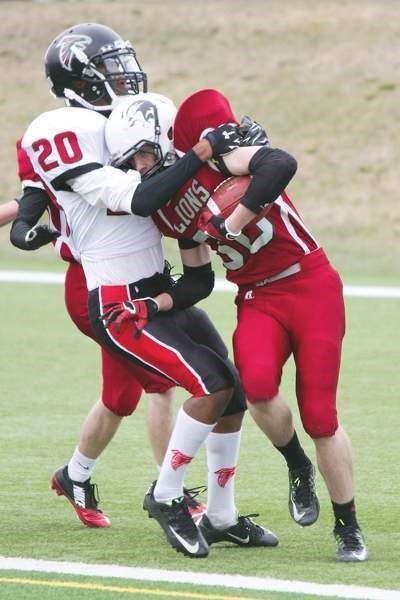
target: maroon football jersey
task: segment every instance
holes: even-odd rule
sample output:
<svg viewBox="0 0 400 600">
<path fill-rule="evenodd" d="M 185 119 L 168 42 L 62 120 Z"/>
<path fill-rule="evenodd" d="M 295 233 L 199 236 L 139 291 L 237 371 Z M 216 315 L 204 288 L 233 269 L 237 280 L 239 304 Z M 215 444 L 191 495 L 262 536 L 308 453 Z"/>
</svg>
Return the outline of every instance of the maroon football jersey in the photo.
<svg viewBox="0 0 400 600">
<path fill-rule="evenodd" d="M 220 256 L 227 271 L 226 278 L 237 285 L 246 285 L 279 273 L 298 261 L 303 257 L 319 247 L 318 243 L 305 226 L 300 216 L 286 193 L 282 193 L 266 216 L 260 219 L 256 224 L 246 228 L 239 237 L 232 241 L 212 242 L 212 246 Z M 216 186 L 224 179 L 223 175 L 216 171 L 211 162 L 202 167 L 192 179 L 153 217 L 158 227 L 164 235 L 176 238 L 187 238 L 202 242 L 204 234 L 198 231 L 197 222 L 201 210 L 206 204 Z M 227 100 L 218 90 L 204 89 L 188 97 L 179 108 L 174 125 L 174 144 L 178 153 L 185 153 L 197 142 L 205 131 L 226 122 L 238 122 Z"/>
</svg>

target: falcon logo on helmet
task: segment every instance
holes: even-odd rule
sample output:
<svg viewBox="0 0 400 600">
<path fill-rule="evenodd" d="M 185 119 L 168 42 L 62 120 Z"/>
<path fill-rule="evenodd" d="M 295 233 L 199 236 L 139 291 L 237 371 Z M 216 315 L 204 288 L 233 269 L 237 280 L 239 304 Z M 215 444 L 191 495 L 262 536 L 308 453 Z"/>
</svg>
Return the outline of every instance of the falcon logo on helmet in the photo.
<svg viewBox="0 0 400 600">
<path fill-rule="evenodd" d="M 131 104 L 128 108 L 126 115 L 129 125 L 133 127 L 134 126 L 139 123 L 143 123 L 143 119 L 147 125 L 154 127 L 158 125 L 158 119 L 157 110 L 156 106 L 152 103 L 148 101 L 138 101 Z"/>
<path fill-rule="evenodd" d="M 75 56 L 74 48 L 78 48 L 82 51 L 85 51 L 86 47 L 91 44 L 92 40 L 89 36 L 72 34 L 68 34 L 61 39 L 57 44 L 56 47 L 59 48 L 59 58 L 60 62 L 65 69 L 72 71 L 72 61 Z"/>
</svg>

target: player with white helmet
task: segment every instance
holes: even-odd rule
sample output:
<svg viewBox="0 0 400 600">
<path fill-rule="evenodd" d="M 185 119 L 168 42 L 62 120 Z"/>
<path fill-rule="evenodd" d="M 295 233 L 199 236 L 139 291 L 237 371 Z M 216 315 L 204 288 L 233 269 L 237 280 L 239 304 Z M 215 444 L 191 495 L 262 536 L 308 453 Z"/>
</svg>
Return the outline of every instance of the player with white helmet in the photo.
<svg viewBox="0 0 400 600">
<path fill-rule="evenodd" d="M 173 129 L 173 123 L 176 115 L 177 109 L 172 100 L 160 94 L 152 93 L 143 93 L 131 98 L 124 98 L 113 111 L 112 126 L 106 127 L 105 134 L 107 146 L 111 156 L 111 165 L 118 168 L 123 167 L 133 154 L 143 150 L 144 145 L 154 156 L 151 171 L 145 173 L 146 178 L 152 175 L 162 168 L 170 166 L 176 162 L 177 156 L 172 143 Z"/>
</svg>

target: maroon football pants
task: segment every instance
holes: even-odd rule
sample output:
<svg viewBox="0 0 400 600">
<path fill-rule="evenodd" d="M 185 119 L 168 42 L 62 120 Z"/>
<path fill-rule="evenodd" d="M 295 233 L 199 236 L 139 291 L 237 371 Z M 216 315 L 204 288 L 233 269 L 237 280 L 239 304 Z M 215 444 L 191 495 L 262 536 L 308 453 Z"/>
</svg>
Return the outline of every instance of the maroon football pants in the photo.
<svg viewBox="0 0 400 600">
<path fill-rule="evenodd" d="M 338 274 L 329 263 L 324 252 L 320 249 L 303 258 L 300 272 L 278 281 L 258 287 L 250 286 L 240 289 L 236 300 L 238 321 L 233 340 L 235 360 L 247 398 L 252 403 L 268 401 L 277 395 L 285 362 L 292 353 L 296 367 L 296 391 L 298 406 L 304 428 L 312 438 L 332 436 L 338 427 L 336 407 L 336 396 L 340 365 L 342 340 L 345 332 L 345 318 L 342 283 Z"/>
</svg>

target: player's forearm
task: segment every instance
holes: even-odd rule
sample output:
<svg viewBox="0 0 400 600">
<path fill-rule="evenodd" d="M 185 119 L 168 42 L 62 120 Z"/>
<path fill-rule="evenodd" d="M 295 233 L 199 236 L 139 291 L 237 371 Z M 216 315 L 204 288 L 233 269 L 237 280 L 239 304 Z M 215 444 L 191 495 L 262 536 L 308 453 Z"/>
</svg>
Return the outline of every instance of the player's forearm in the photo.
<svg viewBox="0 0 400 600">
<path fill-rule="evenodd" d="M 174 308 L 181 309 L 189 308 L 210 295 L 214 287 L 215 275 L 212 269 L 212 264 L 209 262 L 200 266 L 190 267 L 187 265 L 183 265 L 184 272 L 171 289 L 154 298 L 158 305 L 160 311 L 167 311 Z"/>
<path fill-rule="evenodd" d="M 74 192 L 78 194 L 93 206 L 104 206 L 114 212 L 124 212 L 128 214 L 133 214 L 143 217 L 148 217 L 165 205 L 186 181 L 192 177 L 212 154 L 211 147 L 207 140 L 201 140 L 196 146 L 174 165 L 142 182 L 139 172 L 132 170 L 125 172 L 110 166 L 106 166 L 96 169 L 72 179 L 68 180 L 68 184 Z"/>
<path fill-rule="evenodd" d="M 215 279 L 215 275 L 212 269 L 211 262 L 200 266 L 190 267 L 184 264 L 184 273 L 178 280 L 174 287 L 169 290 L 165 293 L 170 296 L 172 300 L 172 307 L 179 309 L 183 309 L 188 308 L 196 304 L 210 295 L 214 287 Z"/>
<path fill-rule="evenodd" d="M 23 250 L 32 250 L 31 245 L 26 240 L 26 236 L 29 231 L 40 219 L 44 213 L 50 201 L 48 194 L 42 189 L 34 187 L 26 187 L 20 200 L 17 214 L 10 231 L 10 240 L 13 245 Z"/>
<path fill-rule="evenodd" d="M 18 211 L 18 201 L 15 199 L 0 205 L 0 227 L 7 224 L 14 220 Z"/>
<path fill-rule="evenodd" d="M 195 145 L 200 146 L 200 150 L 197 154 L 195 149 L 188 152 L 172 166 L 144 181 L 138 185 L 133 195 L 131 203 L 131 213 L 145 217 L 150 216 L 166 204 L 185 182 L 193 176 L 200 168 L 210 155 L 207 149 L 208 142 L 205 139 Z"/>
<path fill-rule="evenodd" d="M 240 203 L 254 213 L 258 214 L 266 204 L 274 202 L 284 190 L 294 175 L 297 169 L 297 161 L 288 153 L 280 149 L 274 149 L 267 147 L 263 147 L 253 156 L 249 163 L 249 172 L 252 176 L 250 184 L 245 194 Z"/>
<path fill-rule="evenodd" d="M 239 204 L 235 209 L 231 215 L 225 220 L 226 225 L 230 232 L 235 233 L 239 233 L 245 228 L 247 224 L 255 218 L 257 214 L 241 204 Z"/>
</svg>

